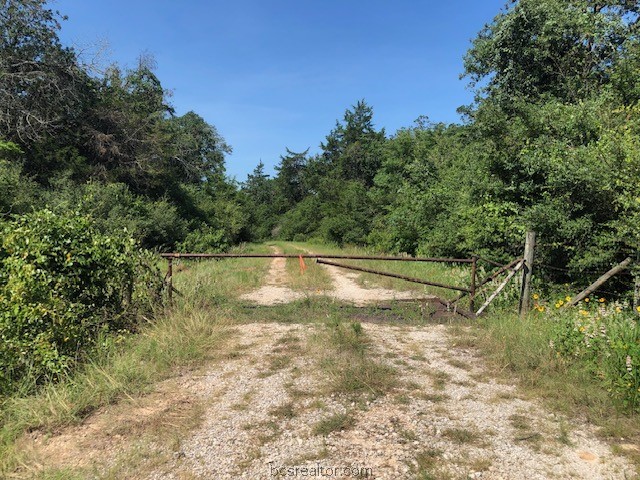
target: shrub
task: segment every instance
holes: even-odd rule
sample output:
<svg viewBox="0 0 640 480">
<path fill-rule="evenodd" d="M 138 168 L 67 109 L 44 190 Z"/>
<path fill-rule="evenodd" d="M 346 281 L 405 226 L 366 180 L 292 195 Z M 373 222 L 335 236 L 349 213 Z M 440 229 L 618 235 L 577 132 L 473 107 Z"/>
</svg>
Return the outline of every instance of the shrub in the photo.
<svg viewBox="0 0 640 480">
<path fill-rule="evenodd" d="M 161 287 L 161 278 L 157 269 L 152 266 L 149 255 L 139 251 L 134 240 L 127 235 L 106 235 L 97 232 L 89 218 L 76 213 L 59 215 L 47 210 L 43 210 L 15 218 L 1 225 L 0 262 L 0 362 L 3 366 L 0 376 L 0 393 L 6 393 L 15 388 L 20 379 L 31 378 L 36 384 L 47 378 L 54 378 L 68 371 L 104 333 L 130 330 L 135 327 L 136 313 L 149 309 Z"/>
<path fill-rule="evenodd" d="M 178 245 L 178 250 L 187 253 L 218 253 L 226 251 L 230 246 L 226 237 L 224 230 L 205 226 L 205 227 L 192 231 L 186 236 L 185 240 Z"/>
<path fill-rule="evenodd" d="M 128 186 L 122 183 L 109 183 L 91 182 L 81 185 L 75 184 L 66 178 L 58 178 L 52 181 L 56 190 L 49 191 L 46 197 L 46 202 L 54 212 L 65 212 L 76 209 L 91 215 L 95 228 L 99 231 L 105 233 L 126 229 L 144 248 L 167 250 L 173 249 L 177 242 L 184 240 L 187 233 L 187 221 L 182 218 L 176 206 L 165 198 L 154 200 L 133 193 Z"/>
<path fill-rule="evenodd" d="M 602 381 L 608 392 L 627 409 L 640 411 L 640 326 L 638 322 L 637 312 L 632 312 L 628 305 L 619 302 L 608 304 L 603 299 L 592 298 L 582 302 L 577 310 L 559 311 L 565 300 L 557 300 L 551 314 L 555 324 L 555 333 L 549 345 L 554 350 L 557 357 L 567 362 L 578 361 L 585 362 L 595 377 Z M 547 307 L 539 305 L 537 310 L 542 311 Z"/>
</svg>

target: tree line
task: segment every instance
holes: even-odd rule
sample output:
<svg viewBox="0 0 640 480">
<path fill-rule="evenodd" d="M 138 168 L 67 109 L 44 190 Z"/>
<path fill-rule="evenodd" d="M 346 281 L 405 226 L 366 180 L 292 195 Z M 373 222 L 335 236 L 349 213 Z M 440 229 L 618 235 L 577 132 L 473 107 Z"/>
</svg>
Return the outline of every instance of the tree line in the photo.
<svg viewBox="0 0 640 480">
<path fill-rule="evenodd" d="M 103 231 L 129 230 L 146 248 L 173 249 L 185 242 L 187 246 L 202 237 L 217 237 L 218 249 L 245 239 L 243 231 L 247 221 L 238 190 L 225 176 L 224 158 L 232 150 L 214 127 L 193 111 L 177 116 L 169 101 L 169 95 L 154 72 L 153 60 L 142 55 L 134 68 L 126 69 L 115 64 L 98 74 L 83 65 L 75 51 L 61 43 L 58 34 L 64 17 L 49 8 L 44 0 L 7 0 L 0 3 L 0 184 L 0 213 L 5 219 L 45 207 L 61 212 L 73 210 L 89 214 Z"/>
<path fill-rule="evenodd" d="M 242 189 L 251 203 L 252 235 L 259 237 L 274 235 L 288 240 L 320 239 L 331 242 L 364 244 L 381 251 L 444 256 L 461 256 L 476 253 L 504 261 L 521 255 L 524 235 L 529 228 L 539 232 L 538 261 L 557 268 L 539 272 L 554 281 L 585 280 L 585 272 L 600 270 L 629 255 L 637 256 L 640 237 L 640 104 L 640 80 L 639 5 L 636 1 L 552 0 L 513 0 L 478 34 L 464 58 L 464 77 L 475 90 L 475 102 L 459 109 L 465 121 L 459 124 L 431 123 L 426 116 L 390 135 L 375 126 L 372 107 L 361 100 L 350 108 L 323 141 L 318 155 L 285 151 L 274 178 L 267 178 L 261 163 L 248 178 Z"/>
<path fill-rule="evenodd" d="M 276 238 L 367 245 L 379 251 L 454 256 L 476 253 L 504 261 L 520 254 L 525 230 L 534 229 L 540 234 L 539 260 L 567 272 L 547 272 L 554 280 L 574 279 L 638 251 L 640 232 L 640 136 L 640 47 L 638 34 L 640 7 L 634 0 L 511 0 L 478 34 L 464 58 L 464 76 L 476 93 L 474 103 L 459 108 L 464 120 L 456 124 L 432 123 L 426 116 L 392 134 L 376 126 L 373 109 L 364 99 L 350 106 L 321 143 L 318 155 L 285 149 L 273 177 L 266 174 L 263 162 L 240 185 L 226 177 L 224 161 L 231 148 L 217 131 L 195 112 L 177 116 L 149 58 L 142 57 L 131 70 L 114 65 L 98 75 L 82 64 L 75 50 L 62 44 L 58 36 L 64 17 L 49 8 L 45 0 L 4 0 L 0 7 L 0 217 L 5 220 L 46 207 L 54 211 L 79 211 L 90 215 L 100 232 L 127 230 L 145 247 L 159 250 L 218 251 L 240 242 Z"/>
</svg>

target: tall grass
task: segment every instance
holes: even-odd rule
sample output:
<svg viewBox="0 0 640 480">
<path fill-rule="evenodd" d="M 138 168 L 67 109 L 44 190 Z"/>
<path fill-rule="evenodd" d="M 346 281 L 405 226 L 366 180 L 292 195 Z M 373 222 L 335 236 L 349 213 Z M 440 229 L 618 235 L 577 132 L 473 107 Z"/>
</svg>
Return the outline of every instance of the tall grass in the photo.
<svg viewBox="0 0 640 480">
<path fill-rule="evenodd" d="M 479 319 L 470 330 L 461 329 L 454 335 L 453 346 L 475 346 L 482 352 L 491 370 L 508 381 L 517 380 L 523 394 L 542 401 L 550 408 L 568 417 L 587 421 L 599 427 L 598 433 L 612 444 L 638 444 L 640 440 L 640 416 L 616 399 L 610 386 L 610 380 L 595 370 L 592 361 L 575 355 L 564 356 L 554 345 L 564 322 L 572 322 L 578 311 L 570 310 L 552 315 L 532 314 L 522 318 L 508 311 L 497 312 Z M 624 451 L 640 469 L 640 453 L 632 449 Z"/>
<path fill-rule="evenodd" d="M 240 292 L 259 285 L 268 267 L 268 259 L 243 259 L 226 261 L 176 262 L 174 284 L 183 297 L 176 297 L 175 306 L 166 310 L 159 309 L 152 319 L 142 319 L 137 334 L 103 337 L 89 357 L 88 361 L 59 382 L 46 384 L 34 394 L 26 395 L 20 392 L 0 399 L 0 478 L 6 478 L 28 459 L 18 446 L 15 441 L 25 432 L 36 430 L 51 432 L 65 426 L 80 422 L 99 407 L 148 392 L 156 382 L 172 376 L 178 368 L 193 368 L 215 358 L 222 352 L 233 331 L 234 320 L 228 300 Z M 267 246 L 248 246 L 254 251 L 268 251 Z M 22 392 L 33 391 L 26 383 Z"/>
<path fill-rule="evenodd" d="M 79 422 L 96 409 L 126 397 L 138 395 L 147 391 L 153 383 L 171 376 L 177 367 L 194 367 L 216 356 L 232 332 L 229 321 L 223 316 L 218 317 L 202 312 L 183 310 L 174 312 L 169 316 L 160 316 L 157 321 L 142 328 L 140 334 L 126 338 L 117 344 L 113 342 L 96 351 L 91 361 L 62 381 L 48 384 L 35 395 L 24 397 L 16 395 L 3 399 L 0 414 L 0 478 L 4 478 L 20 464 L 24 457 L 16 449 L 15 441 L 22 432 L 34 430 L 53 431 L 61 427 Z"/>
</svg>

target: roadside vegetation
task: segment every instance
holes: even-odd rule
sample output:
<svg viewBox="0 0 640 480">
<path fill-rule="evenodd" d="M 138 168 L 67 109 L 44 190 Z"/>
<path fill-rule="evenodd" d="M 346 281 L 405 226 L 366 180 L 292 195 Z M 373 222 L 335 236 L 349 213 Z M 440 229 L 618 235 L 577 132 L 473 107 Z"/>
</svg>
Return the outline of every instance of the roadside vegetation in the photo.
<svg viewBox="0 0 640 480">
<path fill-rule="evenodd" d="M 586 320 L 582 314 L 572 311 L 550 314 L 537 313 L 521 318 L 510 311 L 502 310 L 483 317 L 469 329 L 453 330 L 451 348 L 477 348 L 488 362 L 488 371 L 508 382 L 518 381 L 520 395 L 541 401 L 554 412 L 565 415 L 569 423 L 566 427 L 570 431 L 572 420 L 596 425 L 599 436 L 611 444 L 614 452 L 628 456 L 640 472 L 640 453 L 637 447 L 640 441 L 640 418 L 638 414 L 637 364 L 640 360 L 633 351 L 639 339 L 635 321 L 628 313 L 596 323 L 609 326 L 605 336 L 599 331 L 594 335 L 591 327 L 585 327 L 585 324 L 595 325 L 594 320 Z M 632 366 L 628 368 L 630 357 Z"/>
<path fill-rule="evenodd" d="M 509 3 L 474 39 L 464 59 L 463 75 L 477 94 L 474 103 L 460 108 L 465 121 L 447 126 L 424 117 L 390 135 L 375 124 L 373 107 L 361 100 L 352 105 L 320 143 L 319 154 L 285 150 L 272 177 L 261 162 L 242 184 L 225 176 L 225 156 L 232 150 L 215 128 L 194 112 L 177 115 L 149 57 L 143 55 L 132 69 L 113 64 L 103 72 L 92 72 L 58 36 L 64 20 L 45 0 L 11 0 L 0 4 L 0 233 L 0 476 L 31 473 L 17 441 L 27 431 L 49 432 L 80 421 L 98 408 L 150 391 L 158 381 L 230 354 L 224 349 L 235 328 L 254 321 L 305 322 L 319 327 L 318 345 L 327 353 L 318 365 L 332 380 L 333 388 L 359 396 L 382 395 L 395 387 L 393 370 L 371 358 L 361 326 L 349 308 L 325 298 L 308 298 L 258 311 L 237 297 L 261 285 L 270 263 L 263 259 L 175 262 L 176 305 L 168 306 L 163 292 L 164 265 L 157 252 L 282 251 L 286 253 L 385 253 L 466 258 L 475 253 L 504 263 L 520 256 L 525 231 L 538 231 L 535 309 L 522 319 L 512 314 L 518 287 L 507 289 L 478 323 L 458 330 L 453 346 L 478 347 L 501 375 L 518 379 L 524 390 L 562 412 L 600 425 L 602 434 L 640 464 L 640 454 L 618 438 L 638 446 L 640 402 L 640 311 L 633 301 L 632 276 L 639 276 L 637 265 L 575 308 L 563 308 L 569 297 L 607 268 L 640 250 L 640 39 L 638 2 L 571 0 L 521 0 Z M 468 285 L 468 265 L 342 261 L 460 286 Z M 324 291 L 331 286 L 329 274 L 313 262 L 286 261 L 291 288 L 298 291 Z M 453 293 L 362 273 L 356 281 L 452 298 Z M 350 412 L 318 423 L 318 435 L 352 425 Z M 386 318 L 426 324 L 425 315 L 412 317 L 399 307 Z"/>
</svg>

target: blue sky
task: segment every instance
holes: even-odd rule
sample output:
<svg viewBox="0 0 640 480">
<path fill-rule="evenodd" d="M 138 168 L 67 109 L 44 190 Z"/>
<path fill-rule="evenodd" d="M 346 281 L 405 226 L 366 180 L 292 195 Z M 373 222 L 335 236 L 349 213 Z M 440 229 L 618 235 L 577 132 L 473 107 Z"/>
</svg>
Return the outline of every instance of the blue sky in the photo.
<svg viewBox="0 0 640 480">
<path fill-rule="evenodd" d="M 261 159 L 270 174 L 285 150 L 318 152 L 320 144 L 349 107 L 364 98 L 373 108 L 375 125 L 391 134 L 399 128 L 409 126 L 422 114 L 437 122 L 458 122 L 457 107 L 471 102 L 473 96 L 465 80 L 459 80 L 463 56 L 478 31 L 496 15 L 505 4 L 505 0 L 392 1 L 318 0 L 239 0 L 222 2 L 215 0 L 111 0 L 107 2 L 80 0 L 57 0 L 50 5 L 68 17 L 61 32 L 62 41 L 84 50 L 104 41 L 110 46 L 103 60 L 134 67 L 141 52 L 153 55 L 157 63 L 157 74 L 165 88 L 174 92 L 171 101 L 179 115 L 193 110 L 215 126 L 233 148 L 233 154 L 227 158 L 227 172 L 242 182 Z"/>
</svg>

